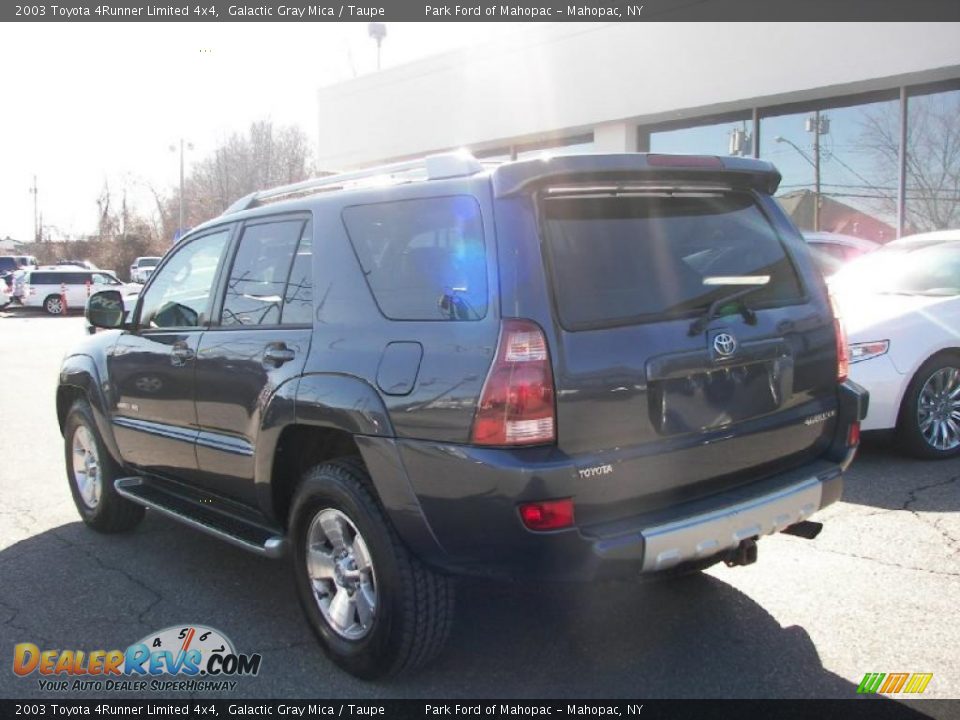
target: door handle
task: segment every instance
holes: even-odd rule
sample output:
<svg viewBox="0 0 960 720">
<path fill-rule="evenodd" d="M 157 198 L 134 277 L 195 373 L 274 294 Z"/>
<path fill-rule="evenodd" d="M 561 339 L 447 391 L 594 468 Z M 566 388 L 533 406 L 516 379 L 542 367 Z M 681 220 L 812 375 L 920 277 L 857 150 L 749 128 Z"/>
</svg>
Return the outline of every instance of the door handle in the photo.
<svg viewBox="0 0 960 720">
<path fill-rule="evenodd" d="M 173 346 L 171 353 L 171 363 L 175 366 L 181 366 L 186 363 L 186 362 L 195 358 L 195 352 L 188 346 L 184 344 L 178 344 Z"/>
<path fill-rule="evenodd" d="M 287 347 L 284 343 L 274 343 L 266 347 L 263 357 L 263 364 L 274 367 L 278 367 L 287 362 L 292 361 L 295 357 L 295 352 Z"/>
</svg>

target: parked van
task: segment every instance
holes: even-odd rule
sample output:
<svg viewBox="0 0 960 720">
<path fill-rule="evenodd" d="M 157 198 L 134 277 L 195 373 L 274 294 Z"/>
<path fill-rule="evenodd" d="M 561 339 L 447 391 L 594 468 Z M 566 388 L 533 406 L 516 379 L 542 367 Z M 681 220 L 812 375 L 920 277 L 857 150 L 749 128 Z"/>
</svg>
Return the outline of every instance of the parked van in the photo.
<svg viewBox="0 0 960 720">
<path fill-rule="evenodd" d="M 55 315 L 63 314 L 69 309 L 83 309 L 89 296 L 95 292 L 108 289 L 117 290 L 126 295 L 139 289 L 121 282 L 114 274 L 104 271 L 96 271 L 73 268 L 33 270 L 25 274 L 22 294 L 20 301 L 25 307 L 42 307 L 47 313 Z"/>
</svg>

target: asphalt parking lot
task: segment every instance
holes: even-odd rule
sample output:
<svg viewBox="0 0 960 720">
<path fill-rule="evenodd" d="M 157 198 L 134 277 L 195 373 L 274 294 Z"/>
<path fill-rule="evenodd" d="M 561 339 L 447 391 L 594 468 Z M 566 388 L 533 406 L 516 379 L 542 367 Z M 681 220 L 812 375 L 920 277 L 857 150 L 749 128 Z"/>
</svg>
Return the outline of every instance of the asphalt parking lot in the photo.
<svg viewBox="0 0 960 720">
<path fill-rule="evenodd" d="M 181 623 L 199 623 L 223 630 L 241 651 L 263 654 L 261 675 L 241 681 L 233 695 L 263 698 L 521 697 L 557 699 L 571 697 L 853 697 L 865 672 L 933 672 L 925 697 L 960 698 L 960 460 L 928 464 L 903 458 L 882 438 L 870 440 L 849 474 L 843 502 L 823 512 L 824 532 L 813 542 L 780 535 L 761 541 L 758 564 L 744 568 L 716 568 L 701 576 L 667 584 L 519 587 L 462 581 L 452 641 L 440 661 L 418 676 L 382 684 L 363 684 L 336 670 L 319 651 L 298 608 L 286 563 L 261 559 L 153 514 L 132 534 L 108 537 L 95 534 L 80 524 L 67 487 L 54 405 L 57 370 L 64 350 L 84 333 L 81 317 L 53 318 L 17 309 L 0 314 L 0 697 L 43 697 L 35 678 L 19 678 L 10 671 L 14 643 L 28 641 L 47 648 L 123 648 L 153 631 Z"/>
</svg>

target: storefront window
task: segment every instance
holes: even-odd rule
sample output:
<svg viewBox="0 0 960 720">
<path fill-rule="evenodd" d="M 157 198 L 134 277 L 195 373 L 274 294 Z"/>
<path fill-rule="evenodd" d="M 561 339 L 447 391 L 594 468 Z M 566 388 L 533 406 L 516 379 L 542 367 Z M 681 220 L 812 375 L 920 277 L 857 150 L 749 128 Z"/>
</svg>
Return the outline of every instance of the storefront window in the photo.
<svg viewBox="0 0 960 720">
<path fill-rule="evenodd" d="M 896 238 L 899 117 L 899 100 L 885 100 L 851 106 L 816 109 L 779 115 L 767 115 L 760 119 L 760 156 L 774 163 L 784 176 L 776 196 L 801 230 L 831 232 L 855 236 L 883 243 Z"/>
<path fill-rule="evenodd" d="M 660 153 L 699 154 L 723 156 L 730 155 L 752 156 L 753 123 L 751 119 L 744 117 L 722 122 L 673 129 L 651 130 L 649 138 L 649 152 Z"/>
<path fill-rule="evenodd" d="M 920 232 L 960 227 L 960 89 L 947 92 L 912 96 L 908 98 L 907 112 L 908 120 L 905 218 L 904 233 Z M 884 126 L 877 131 L 878 140 L 886 144 L 890 143 L 888 128 Z"/>
</svg>

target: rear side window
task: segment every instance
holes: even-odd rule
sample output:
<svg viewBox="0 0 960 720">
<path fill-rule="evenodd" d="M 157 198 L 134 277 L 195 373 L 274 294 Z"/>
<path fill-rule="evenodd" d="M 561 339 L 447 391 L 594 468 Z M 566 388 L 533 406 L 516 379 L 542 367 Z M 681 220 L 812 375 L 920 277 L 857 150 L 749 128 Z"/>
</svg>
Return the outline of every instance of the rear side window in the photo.
<svg viewBox="0 0 960 720">
<path fill-rule="evenodd" d="M 0 272 L 4 272 L 14 270 L 18 268 L 18 264 L 15 258 L 11 257 L 0 257 Z"/>
<path fill-rule="evenodd" d="M 285 325 L 311 324 L 313 315 L 312 294 L 312 224 L 308 221 L 304 227 L 296 254 L 291 269 L 285 292 L 281 322 Z"/>
<path fill-rule="evenodd" d="M 480 209 L 476 199 L 470 196 L 449 197 L 411 200 L 350 207 L 343 210 L 343 220 L 369 286 L 381 311 L 387 318 L 399 320 L 476 320 L 486 316 L 488 302 L 486 255 Z"/>
<path fill-rule="evenodd" d="M 742 193 L 701 193 L 618 196 L 549 197 L 542 200 L 542 221 L 561 325 L 571 330 L 638 323 L 687 316 L 704 310 L 715 300 L 743 288 L 725 284 L 722 280 L 746 276 L 770 276 L 766 286 L 746 296 L 744 301 L 753 308 L 798 302 L 803 292 L 795 271 L 776 233 L 750 196 Z"/>
<path fill-rule="evenodd" d="M 221 325 L 225 327 L 240 325 L 280 325 L 287 280 L 301 236 L 304 225 L 304 220 L 293 220 L 252 225 L 245 228 L 229 276 L 221 317 Z"/>
</svg>

